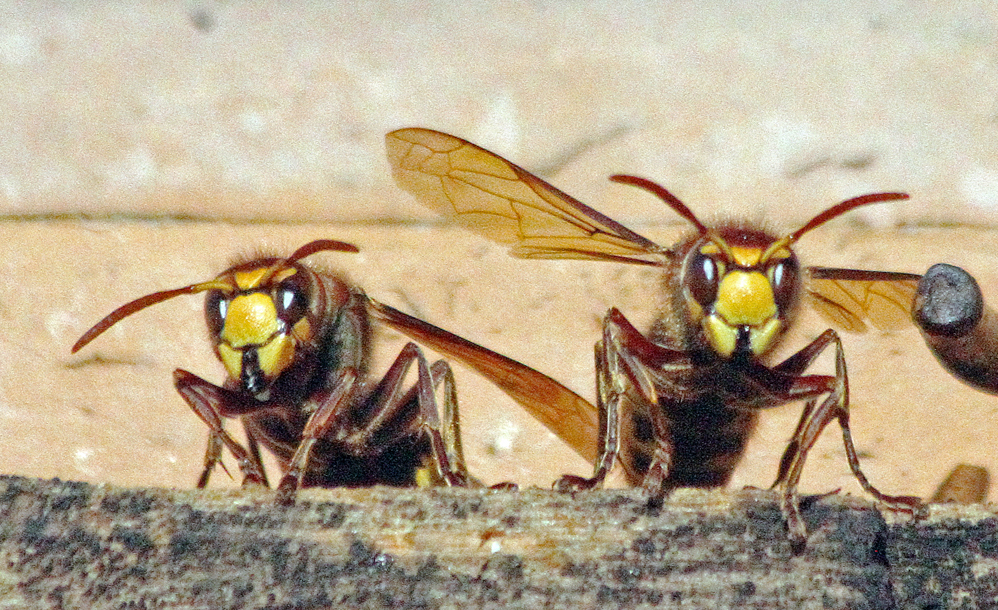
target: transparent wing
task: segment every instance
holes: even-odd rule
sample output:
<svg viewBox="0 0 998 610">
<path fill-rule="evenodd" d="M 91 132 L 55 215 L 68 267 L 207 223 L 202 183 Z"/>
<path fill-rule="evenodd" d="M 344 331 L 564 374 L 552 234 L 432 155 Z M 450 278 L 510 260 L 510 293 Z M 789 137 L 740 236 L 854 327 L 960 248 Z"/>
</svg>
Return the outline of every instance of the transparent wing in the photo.
<svg viewBox="0 0 998 610">
<path fill-rule="evenodd" d="M 496 242 L 510 246 L 513 255 L 525 258 L 568 258 L 615 261 L 642 264 L 657 264 L 666 250 L 580 202 L 512 163 L 465 140 L 440 132 L 419 128 L 407 128 L 386 135 L 387 154 L 395 181 L 431 209 Z"/>
<path fill-rule="evenodd" d="M 520 363 L 372 299 L 368 298 L 368 308 L 373 318 L 403 333 L 445 356 L 470 367 L 500 388 L 592 464 L 597 456 L 598 416 L 596 407 L 553 379 Z"/>
<path fill-rule="evenodd" d="M 912 305 L 920 276 L 916 274 L 816 267 L 808 269 L 809 276 L 807 290 L 814 308 L 836 327 L 850 332 L 863 332 L 867 321 L 880 330 L 897 330 L 912 324 Z"/>
</svg>

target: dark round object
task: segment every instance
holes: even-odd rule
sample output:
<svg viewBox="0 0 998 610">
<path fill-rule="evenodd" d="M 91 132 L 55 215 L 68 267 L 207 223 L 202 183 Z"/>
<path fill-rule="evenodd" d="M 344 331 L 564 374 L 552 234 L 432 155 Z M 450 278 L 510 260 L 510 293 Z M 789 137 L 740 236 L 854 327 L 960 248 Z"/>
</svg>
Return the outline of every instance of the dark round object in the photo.
<svg viewBox="0 0 998 610">
<path fill-rule="evenodd" d="M 914 304 L 914 319 L 926 334 L 953 337 L 962 336 L 975 327 L 983 315 L 984 303 L 981 291 L 975 279 L 968 273 L 959 267 L 940 263 L 932 266 L 925 274 L 919 282 Z"/>
</svg>

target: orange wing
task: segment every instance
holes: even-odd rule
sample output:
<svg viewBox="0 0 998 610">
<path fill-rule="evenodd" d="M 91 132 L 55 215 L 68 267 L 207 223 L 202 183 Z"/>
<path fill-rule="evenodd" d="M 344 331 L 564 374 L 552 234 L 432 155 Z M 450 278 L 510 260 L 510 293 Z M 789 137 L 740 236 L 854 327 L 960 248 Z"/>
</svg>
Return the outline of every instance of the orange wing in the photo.
<svg viewBox="0 0 998 610">
<path fill-rule="evenodd" d="M 440 132 L 419 128 L 410 128 L 390 132 L 386 137 L 386 148 L 393 175 L 398 185 L 417 197 L 423 204 L 446 217 L 455 219 L 464 227 L 501 244 L 510 245 L 512 255 L 524 258 L 565 258 L 614 261 L 641 264 L 658 264 L 667 250 L 592 209 L 510 162 L 465 140 Z"/>
<path fill-rule="evenodd" d="M 509 395 L 589 462 L 594 463 L 597 455 L 598 416 L 596 407 L 553 379 L 520 363 L 372 299 L 368 298 L 368 310 L 373 318 L 407 335 L 447 357 L 469 366 Z"/>
<path fill-rule="evenodd" d="M 847 331 L 860 332 L 866 330 L 866 321 L 881 330 L 897 330 L 912 324 L 912 306 L 920 276 L 916 274 L 816 267 L 808 269 L 809 279 L 807 289 L 814 308 L 835 326 Z"/>
</svg>

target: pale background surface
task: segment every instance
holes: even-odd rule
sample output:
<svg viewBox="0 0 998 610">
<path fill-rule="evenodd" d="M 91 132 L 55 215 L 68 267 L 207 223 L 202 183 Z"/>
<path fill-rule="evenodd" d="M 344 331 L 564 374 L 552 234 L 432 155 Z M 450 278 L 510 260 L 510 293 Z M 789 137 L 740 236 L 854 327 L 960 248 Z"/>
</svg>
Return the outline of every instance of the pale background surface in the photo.
<svg viewBox="0 0 998 610">
<path fill-rule="evenodd" d="M 729 2 L 674 3 L 274 3 L 218 3 L 0 3 L 0 232 L 4 289 L 0 294 L 0 430 L 4 473 L 140 485 L 192 486 L 200 468 L 205 429 L 172 389 L 170 374 L 178 366 L 219 382 L 222 374 L 205 341 L 199 298 L 175 299 L 135 316 L 74 357 L 68 346 L 111 309 L 143 294 L 210 278 L 236 257 L 264 248 L 285 254 L 312 238 L 354 241 L 363 253 L 316 257 L 345 271 L 375 297 L 534 366 L 592 398 L 592 349 L 603 313 L 614 304 L 643 328 L 652 310 L 656 276 L 648 270 L 596 263 L 518 261 L 477 237 L 442 225 L 390 182 L 382 136 L 393 128 L 418 125 L 454 133 L 502 154 L 651 238 L 669 244 L 680 232 L 679 218 L 644 193 L 606 181 L 615 172 L 645 175 L 665 184 L 706 220 L 740 214 L 789 231 L 837 200 L 876 190 L 907 190 L 912 201 L 858 211 L 804 238 L 798 253 L 814 264 L 920 272 L 936 261 L 956 263 L 975 273 L 990 301 L 998 302 L 995 261 L 998 213 L 998 12 L 991 3 L 775 2 L 734 10 Z M 914 331 L 845 336 L 853 400 L 853 430 L 868 476 L 886 492 L 927 495 L 957 461 L 981 464 L 998 473 L 998 399 L 971 391 L 941 373 Z M 590 472 L 560 441 L 467 371 L 458 371 L 468 458 L 481 478 L 547 485 L 561 472 Z M 795 404 L 767 413 L 732 484 L 768 486 L 801 409 Z M 828 431 L 817 446 L 805 471 L 805 490 L 857 489 L 844 458 L 837 430 Z M 822 321 L 807 315 L 786 345 L 796 350 L 825 328 Z M 381 352 L 387 361 L 402 341 L 394 334 Z"/>
</svg>

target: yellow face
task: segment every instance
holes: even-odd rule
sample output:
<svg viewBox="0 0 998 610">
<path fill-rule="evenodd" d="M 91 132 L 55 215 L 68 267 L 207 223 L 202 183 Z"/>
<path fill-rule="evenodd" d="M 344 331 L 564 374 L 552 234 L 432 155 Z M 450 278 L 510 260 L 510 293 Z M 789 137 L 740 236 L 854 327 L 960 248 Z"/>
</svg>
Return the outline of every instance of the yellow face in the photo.
<svg viewBox="0 0 998 610">
<path fill-rule="evenodd" d="M 786 247 L 771 248 L 773 240 L 761 232 L 731 231 L 726 236 L 711 234 L 694 245 L 686 259 L 681 279 L 688 313 L 693 321 L 699 324 L 705 338 L 714 352 L 723 358 L 742 357 L 758 358 L 768 351 L 785 329 L 788 311 L 796 300 L 799 270 L 795 255 Z"/>
<path fill-rule="evenodd" d="M 215 290 L 209 293 L 206 302 L 206 315 L 209 327 L 216 338 L 216 353 L 232 379 L 239 380 L 242 387 L 253 394 L 259 400 L 267 400 L 270 386 L 294 361 L 300 342 L 310 340 L 312 328 L 307 316 L 308 296 L 296 268 L 286 268 L 275 274 L 270 273 L 271 267 L 259 267 L 225 274 L 232 284 L 232 291 Z"/>
</svg>

